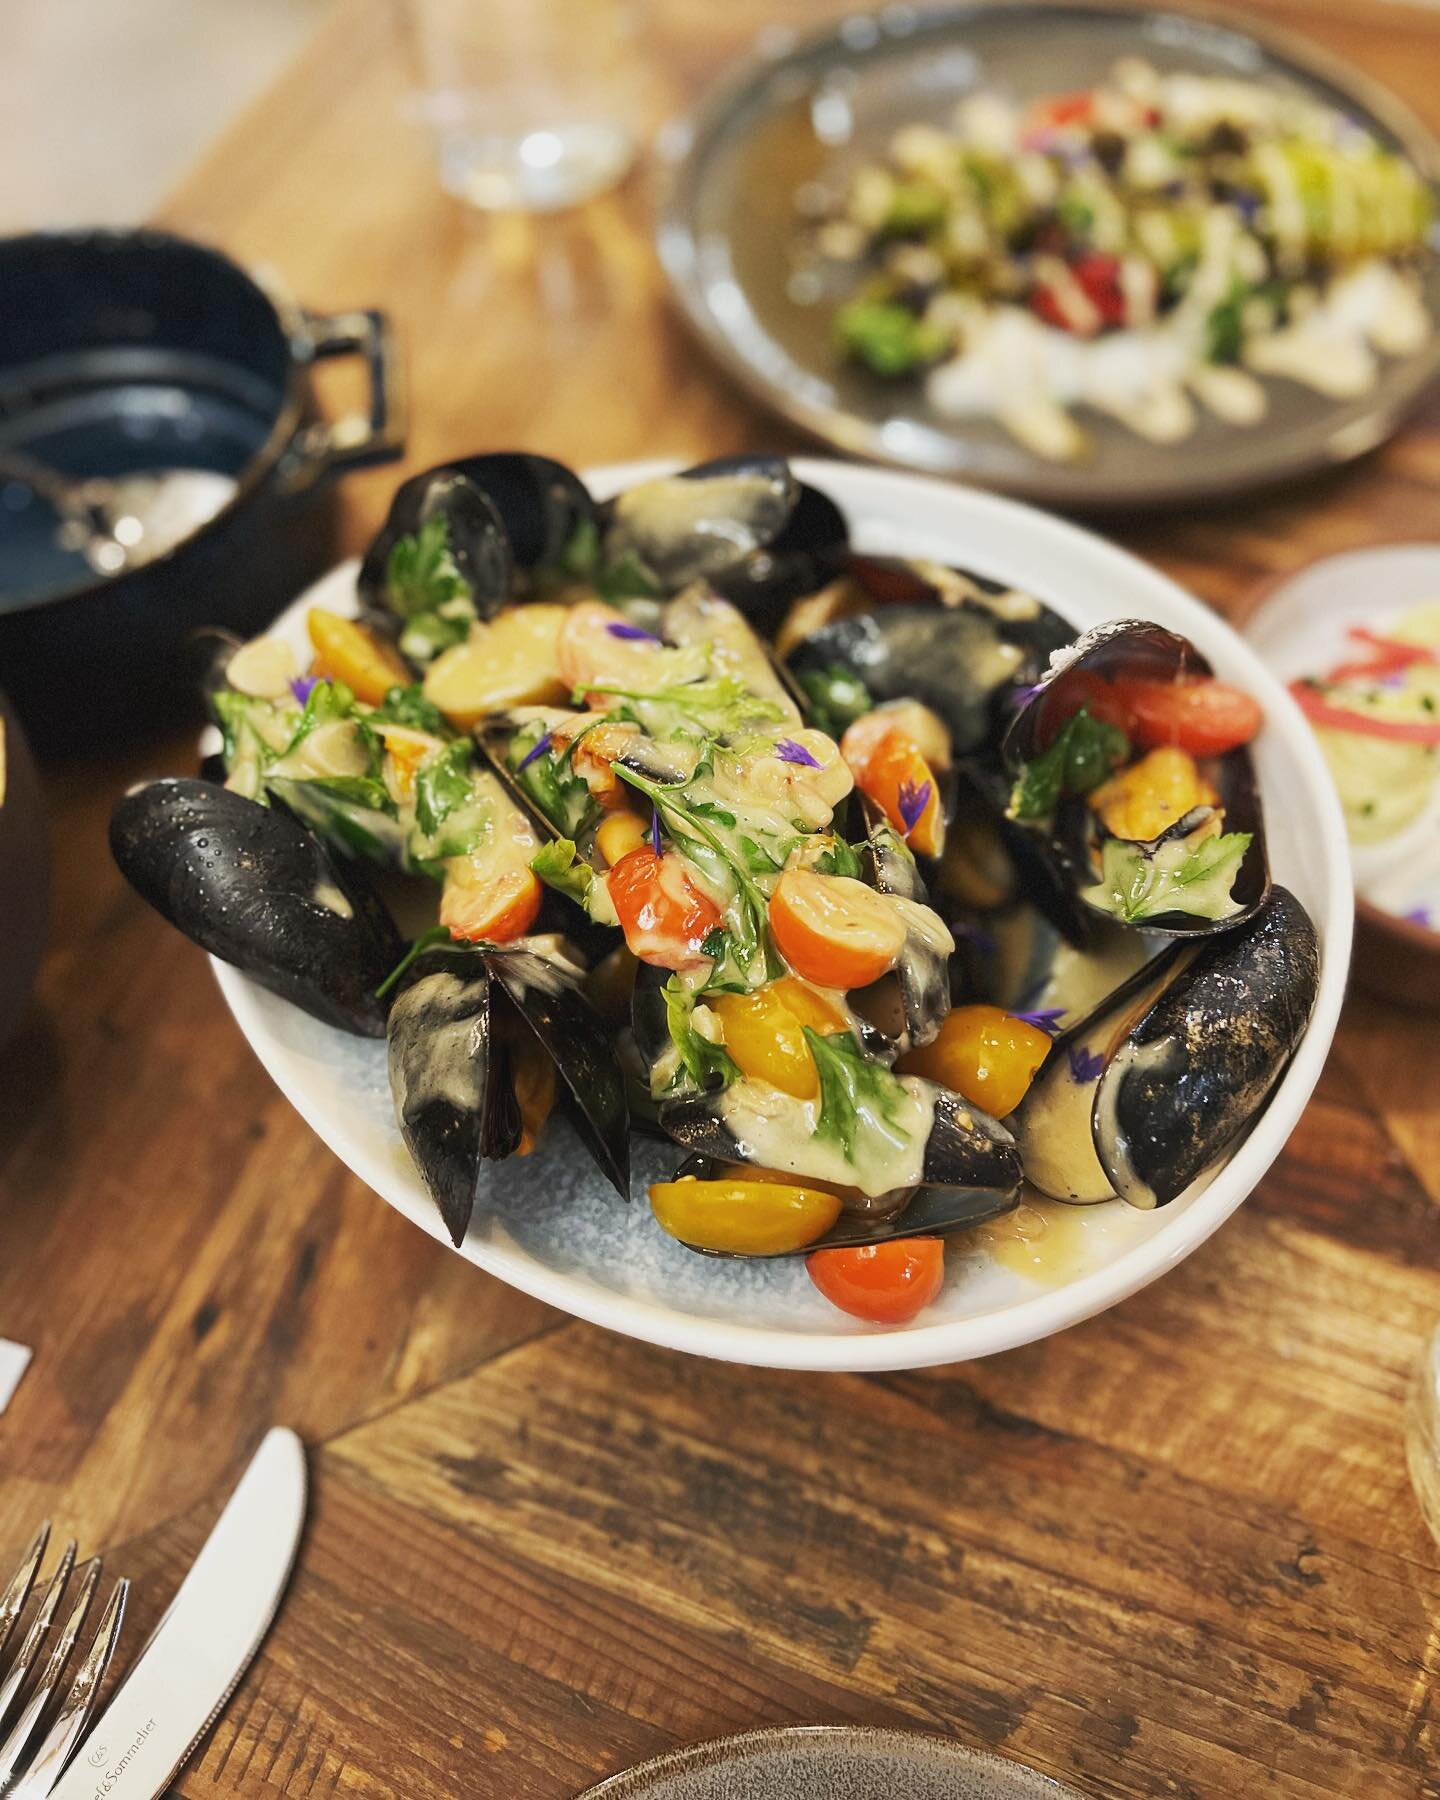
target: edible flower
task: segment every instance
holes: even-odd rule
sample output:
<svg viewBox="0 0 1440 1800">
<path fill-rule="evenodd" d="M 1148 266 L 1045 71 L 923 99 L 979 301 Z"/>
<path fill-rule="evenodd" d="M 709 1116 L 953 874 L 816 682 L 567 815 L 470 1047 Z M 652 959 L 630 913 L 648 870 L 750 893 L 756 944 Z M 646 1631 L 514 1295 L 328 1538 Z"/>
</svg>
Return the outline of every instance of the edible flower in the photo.
<svg viewBox="0 0 1440 1800">
<path fill-rule="evenodd" d="M 914 830 L 929 803 L 932 792 L 932 783 L 928 780 L 918 784 L 908 781 L 901 781 L 898 791 L 898 806 L 907 834 Z"/>
<path fill-rule="evenodd" d="M 652 847 L 657 858 L 663 855 L 661 822 L 658 809 L 652 807 L 652 819 L 650 833 Z"/>
<path fill-rule="evenodd" d="M 546 730 L 521 760 L 517 767 L 517 772 L 524 769 L 550 748 L 552 740 L 552 734 Z"/>
<path fill-rule="evenodd" d="M 1066 1009 L 1061 1007 L 1014 1011 L 1011 1016 L 1053 1036 L 1057 1035 L 1059 1030 L 1059 1021 L 1064 1018 Z"/>
<path fill-rule="evenodd" d="M 1072 1046 L 1067 1054 L 1071 1079 L 1079 1085 L 1087 1085 L 1097 1080 L 1104 1070 L 1105 1065 L 1104 1058 L 1099 1053 L 1088 1051 L 1082 1046 Z"/>
<path fill-rule="evenodd" d="M 607 624 L 606 629 L 608 634 L 615 638 L 627 641 L 655 643 L 662 641 L 654 634 L 632 624 L 618 622 Z"/>
<path fill-rule="evenodd" d="M 292 679 L 289 684 L 291 692 L 297 701 L 303 706 L 308 703 L 311 693 L 318 684 L 319 678 L 312 675 L 304 675 Z"/>
<path fill-rule="evenodd" d="M 823 765 L 802 745 L 793 739 L 785 738 L 777 743 L 775 753 L 778 758 L 790 764 L 805 766 L 819 770 Z"/>
</svg>

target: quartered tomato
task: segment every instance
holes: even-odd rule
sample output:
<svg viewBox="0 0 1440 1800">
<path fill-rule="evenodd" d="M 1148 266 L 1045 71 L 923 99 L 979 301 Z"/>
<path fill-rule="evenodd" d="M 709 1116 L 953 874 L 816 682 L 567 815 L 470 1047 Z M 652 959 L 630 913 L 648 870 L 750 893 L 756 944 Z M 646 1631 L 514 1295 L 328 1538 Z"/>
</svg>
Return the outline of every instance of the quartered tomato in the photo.
<svg viewBox="0 0 1440 1800">
<path fill-rule="evenodd" d="M 320 608 L 311 608 L 307 615 L 307 629 L 315 654 L 311 672 L 325 679 L 344 682 L 361 702 L 379 706 L 392 686 L 408 684 L 415 678 L 396 648 L 364 624 Z"/>
<path fill-rule="evenodd" d="M 652 1185 L 649 1191 L 655 1218 L 671 1236 L 696 1247 L 735 1254 L 772 1255 L 799 1250 L 825 1234 L 838 1218 L 842 1204 L 839 1194 L 789 1175 L 742 1166 L 717 1179 L 688 1178 Z"/>
<path fill-rule="evenodd" d="M 907 1053 L 896 1065 L 902 1072 L 921 1076 L 955 1092 L 997 1119 L 1006 1116 L 1020 1103 L 1051 1046 L 1051 1038 L 1044 1030 L 993 1005 L 973 1004 L 951 1009 L 931 1043 Z"/>
<path fill-rule="evenodd" d="M 881 729 L 877 737 L 868 719 L 861 719 L 846 732 L 841 747 L 858 787 L 882 809 L 892 825 L 918 855 L 938 856 L 943 848 L 944 822 L 938 785 L 933 770 L 915 741 L 897 724 Z"/>
<path fill-rule="evenodd" d="M 706 999 L 723 1023 L 726 1049 L 744 1076 L 764 1080 L 798 1099 L 816 1099 L 819 1093 L 819 1079 L 804 1032 L 806 1026 L 825 1036 L 847 1029 L 846 1016 L 824 996 L 793 977 L 782 977 L 764 988 L 744 994 L 716 994 Z"/>
<path fill-rule="evenodd" d="M 606 881 L 628 947 L 637 958 L 660 968 L 679 969 L 696 962 L 703 954 L 701 947 L 708 934 L 721 923 L 721 910 L 693 881 L 682 859 L 673 853 L 657 856 L 649 846 L 629 851 L 609 870 Z"/>
<path fill-rule="evenodd" d="M 471 941 L 507 942 L 524 935 L 535 921 L 543 899 L 543 886 L 528 868 L 504 868 L 488 879 L 455 879 L 448 869 L 441 894 L 439 921 L 449 929 L 453 938 Z"/>
<path fill-rule="evenodd" d="M 856 879 L 794 868 L 782 874 L 769 902 L 769 921 L 776 945 L 795 973 L 819 986 L 847 990 L 863 988 L 893 969 L 903 950 L 907 931 L 896 909 L 883 896 Z"/>
<path fill-rule="evenodd" d="M 850 1315 L 872 1323 L 899 1324 L 908 1322 L 936 1298 L 944 1282 L 944 1242 L 938 1238 L 893 1239 L 857 1248 L 816 1250 L 805 1261 L 814 1285 L 827 1300 Z"/>
<path fill-rule="evenodd" d="M 1142 749 L 1173 745 L 1198 758 L 1214 757 L 1249 742 L 1260 730 L 1264 717 L 1258 702 L 1242 690 L 1209 677 L 1177 682 L 1160 679 L 1122 678 L 1111 684 L 1115 697 L 1131 719 L 1130 736 Z"/>
</svg>

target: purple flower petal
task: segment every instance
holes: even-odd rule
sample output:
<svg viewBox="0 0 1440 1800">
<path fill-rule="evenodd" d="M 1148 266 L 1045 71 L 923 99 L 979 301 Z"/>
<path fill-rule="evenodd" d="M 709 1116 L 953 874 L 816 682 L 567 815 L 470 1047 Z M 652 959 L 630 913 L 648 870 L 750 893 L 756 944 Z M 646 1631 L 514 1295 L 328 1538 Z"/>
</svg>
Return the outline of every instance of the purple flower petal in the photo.
<svg viewBox="0 0 1440 1800">
<path fill-rule="evenodd" d="M 627 641 L 657 643 L 661 641 L 656 635 L 641 628 L 627 623 L 611 623 L 606 626 L 607 633 L 615 638 Z"/>
<path fill-rule="evenodd" d="M 804 746 L 792 739 L 787 738 L 779 741 L 776 746 L 775 755 L 787 763 L 819 769 L 823 766 Z"/>
<path fill-rule="evenodd" d="M 1009 709 L 1017 712 L 1023 709 L 1041 690 L 1045 684 L 1041 682 L 1028 685 L 1023 685 L 1013 689 L 1007 700 L 1006 704 Z"/>
<path fill-rule="evenodd" d="M 658 809 L 652 807 L 652 818 L 650 836 L 654 852 L 657 858 L 663 855 L 661 822 Z"/>
<path fill-rule="evenodd" d="M 1404 920 L 1429 929 L 1434 929 L 1434 922 L 1431 910 L 1427 906 L 1421 905 L 1413 908 L 1401 915 Z"/>
<path fill-rule="evenodd" d="M 1066 1009 L 1062 1007 L 1022 1010 L 1011 1015 L 1053 1036 L 1058 1035 L 1060 1022 L 1066 1015 Z"/>
<path fill-rule="evenodd" d="M 953 936 L 968 938 L 983 955 L 994 955 L 998 948 L 997 942 L 993 935 L 978 925 L 961 923 L 951 925 Z"/>
<path fill-rule="evenodd" d="M 1079 1085 L 1087 1085 L 1098 1080 L 1105 1067 L 1105 1059 L 1099 1054 L 1088 1051 L 1082 1046 L 1072 1046 L 1067 1054 L 1071 1079 Z"/>
<path fill-rule="evenodd" d="M 552 740 L 552 734 L 546 730 L 525 755 L 517 766 L 517 772 L 521 771 L 550 748 Z"/>
<path fill-rule="evenodd" d="M 898 792 L 898 805 L 907 835 L 914 830 L 929 803 L 933 791 L 931 782 L 927 781 L 917 784 L 902 780 Z"/>
<path fill-rule="evenodd" d="M 289 684 L 292 693 L 297 701 L 303 706 L 308 703 L 311 693 L 318 684 L 319 678 L 314 676 L 307 675 L 293 678 Z"/>
</svg>

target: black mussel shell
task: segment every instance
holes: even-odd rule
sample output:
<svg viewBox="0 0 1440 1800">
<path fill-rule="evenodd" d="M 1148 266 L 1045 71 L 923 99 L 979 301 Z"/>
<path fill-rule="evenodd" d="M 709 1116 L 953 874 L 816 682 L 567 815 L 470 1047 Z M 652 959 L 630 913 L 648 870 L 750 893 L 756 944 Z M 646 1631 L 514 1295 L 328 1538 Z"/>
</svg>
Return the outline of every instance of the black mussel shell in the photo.
<svg viewBox="0 0 1440 1800">
<path fill-rule="evenodd" d="M 530 575 L 557 578 L 564 572 L 567 557 L 587 527 L 598 530 L 598 508 L 579 476 L 562 463 L 543 456 L 517 452 L 498 452 L 456 459 L 452 466 L 485 495 L 502 521 L 516 568 Z"/>
<path fill-rule="evenodd" d="M 475 1206 L 477 1182 L 484 1160 L 509 1155 L 520 1141 L 521 1119 L 506 1078 L 505 1059 L 497 1043 L 492 983 L 481 958 L 421 957 L 391 1009 L 388 1051 L 389 1081 L 402 1137 L 455 1245 L 462 1243 Z"/>
<path fill-rule="evenodd" d="M 574 982 L 547 959 L 520 948 L 500 948 L 485 958 L 493 979 L 502 988 L 510 1004 L 552 1060 L 571 1101 L 578 1130 L 603 1171 L 623 1199 L 629 1197 L 629 1133 L 624 1078 L 606 1023 Z"/>
<path fill-rule="evenodd" d="M 243 640 L 223 628 L 205 627 L 188 634 L 186 650 L 195 681 L 210 717 L 216 718 L 214 699 L 216 694 L 225 690 L 228 684 L 227 670 L 230 661 L 243 644 Z"/>
<path fill-rule="evenodd" d="M 663 991 L 670 977 L 669 971 L 640 961 L 637 968 L 631 1003 L 631 1024 L 634 1041 L 647 1075 L 670 1048 L 672 1043 Z"/>
<path fill-rule="evenodd" d="M 730 1260 L 776 1260 L 806 1256 L 819 1249 L 860 1247 L 901 1238 L 944 1234 L 976 1226 L 1014 1210 L 1018 1202 L 1018 1189 L 1008 1192 L 980 1189 L 927 1187 L 918 1190 L 902 1208 L 887 1214 L 843 1214 L 825 1235 L 797 1250 L 758 1256 L 685 1245 L 700 1254 Z M 682 1163 L 672 1179 L 691 1177 L 700 1180 L 716 1178 L 720 1165 L 706 1156 L 689 1156 Z"/>
<path fill-rule="evenodd" d="M 1020 1158 L 1007 1128 L 947 1089 L 934 1087 L 934 1116 L 923 1159 L 920 1182 L 926 1187 L 978 1189 L 1013 1199 L 1018 1192 L 1021 1176 Z M 689 1151 L 730 1163 L 754 1162 L 717 1112 L 715 1095 L 693 1093 L 660 1101 L 659 1121 L 666 1134 Z M 817 1167 L 813 1178 L 823 1180 L 828 1177 Z"/>
<path fill-rule="evenodd" d="M 892 985 L 898 992 L 904 1031 L 890 1035 L 897 1054 L 932 1041 L 950 1009 L 949 953 L 924 943 L 912 933 L 897 967 L 874 986 Z M 915 858 L 891 824 L 884 812 L 868 795 L 858 794 L 859 810 L 865 833 L 864 873 L 867 883 L 883 894 L 892 894 L 926 907 L 930 897 Z M 871 989 L 851 997 L 856 1010 L 879 1027 L 881 1016 L 865 1004 Z"/>
<path fill-rule="evenodd" d="M 697 580 L 713 580 L 780 538 L 797 507 L 800 487 L 783 457 L 739 456 L 710 461 L 674 475 L 654 478 L 621 493 L 602 510 L 605 561 L 612 564 L 632 555 L 669 594 Z"/>
<path fill-rule="evenodd" d="M 787 660 L 797 675 L 842 668 L 860 680 L 876 702 L 911 697 L 929 706 L 948 726 L 956 759 L 991 753 L 999 743 L 1014 694 L 1037 680 L 1053 649 L 1071 640 L 1073 630 L 1036 600 L 1034 613 L 1013 618 L 996 612 L 984 599 L 964 599 L 955 604 L 941 604 L 930 598 L 932 588 L 909 564 L 856 558 L 849 565 L 876 604 L 871 609 L 834 618 L 793 648 Z M 877 572 L 887 578 L 874 592 Z"/>
<path fill-rule="evenodd" d="M 1002 785 L 1053 740 L 1056 721 L 1067 717 L 1066 686 L 1075 676 L 1110 678 L 1122 674 L 1167 680 L 1212 675 L 1211 665 L 1185 637 L 1144 621 L 1115 621 L 1094 628 L 1076 641 L 1073 655 L 1032 693 L 1015 714 L 1002 746 L 1006 777 L 992 779 L 997 805 Z M 1249 747 L 1241 747 L 1205 764 L 1224 811 L 1223 830 L 1249 833 L 1252 840 L 1231 889 L 1238 911 L 1216 921 L 1178 912 L 1148 918 L 1132 928 L 1159 936 L 1188 939 L 1228 933 L 1255 916 L 1271 890 L 1263 811 Z M 1049 827 L 1020 827 L 1011 842 L 1030 841 L 1033 863 L 1025 889 L 1075 942 L 1088 941 L 1087 913 L 1112 921 L 1114 915 L 1083 898 L 1083 890 L 1094 884 L 1093 866 L 1099 835 L 1094 816 L 1081 798 L 1063 800 Z M 1148 857 L 1173 836 L 1183 835 L 1203 821 L 1198 814 L 1177 823 L 1150 844 L 1136 846 Z"/>
<path fill-rule="evenodd" d="M 513 561 L 505 526 L 498 511 L 485 494 L 453 466 L 445 465 L 410 478 L 396 492 L 385 523 L 365 554 L 357 582 L 362 602 L 369 613 L 390 613 L 387 576 L 391 553 L 399 539 L 414 535 L 437 514 L 445 517 L 450 554 L 468 587 L 478 616 L 488 619 L 512 597 Z"/>
<path fill-rule="evenodd" d="M 136 891 L 191 940 L 325 1023 L 362 1035 L 384 1035 L 387 1008 L 374 993 L 400 959 L 404 948 L 396 928 L 359 867 L 332 860 L 325 847 L 284 810 L 265 806 L 207 781 L 171 778 L 153 782 L 123 795 L 112 812 L 109 839 L 115 862 Z"/>
<path fill-rule="evenodd" d="M 801 483 L 795 508 L 777 538 L 709 577 L 713 588 L 738 607 L 760 633 L 773 638 L 793 602 L 821 588 L 843 570 L 848 553 L 848 524 L 838 505 L 821 491 Z"/>
<path fill-rule="evenodd" d="M 1057 1040 L 1013 1120 L 1027 1174 L 1043 1190 L 1084 1204 L 1116 1195 L 1145 1210 L 1169 1203 L 1222 1157 L 1257 1118 L 1292 1057 L 1308 1023 L 1318 987 L 1318 941 L 1308 914 L 1288 890 L 1276 886 L 1260 912 L 1232 933 L 1190 943 L 1172 942 Z M 1076 1123 L 1088 1126 L 1088 1142 L 1076 1144 Z"/>
</svg>

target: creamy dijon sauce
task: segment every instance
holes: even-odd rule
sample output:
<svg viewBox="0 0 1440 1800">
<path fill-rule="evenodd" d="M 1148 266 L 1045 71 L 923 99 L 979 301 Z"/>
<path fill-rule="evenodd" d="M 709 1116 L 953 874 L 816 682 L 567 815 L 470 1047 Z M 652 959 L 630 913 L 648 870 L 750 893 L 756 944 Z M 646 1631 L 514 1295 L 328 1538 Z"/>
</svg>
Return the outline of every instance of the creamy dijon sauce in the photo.
<svg viewBox="0 0 1440 1800">
<path fill-rule="evenodd" d="M 1113 1207 L 1082 1207 L 1045 1197 L 1027 1188 L 1017 1209 L 976 1229 L 973 1242 L 1001 1266 L 1046 1286 L 1061 1286 L 1101 1263 L 1108 1241 L 1116 1233 Z"/>
</svg>

